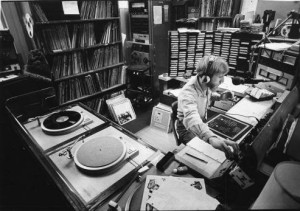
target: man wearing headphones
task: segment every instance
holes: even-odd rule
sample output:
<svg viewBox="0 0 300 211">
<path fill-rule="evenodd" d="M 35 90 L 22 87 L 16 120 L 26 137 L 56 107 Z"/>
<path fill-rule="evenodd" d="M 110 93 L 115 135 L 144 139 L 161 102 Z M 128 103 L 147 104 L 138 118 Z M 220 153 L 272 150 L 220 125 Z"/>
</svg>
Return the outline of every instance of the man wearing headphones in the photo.
<svg viewBox="0 0 300 211">
<path fill-rule="evenodd" d="M 215 93 L 219 85 L 224 82 L 224 76 L 228 73 L 229 69 L 228 64 L 222 58 L 214 56 L 205 56 L 199 60 L 196 67 L 197 75 L 192 77 L 184 86 L 178 97 L 178 107 L 177 118 L 178 116 L 177 130 L 180 140 L 185 144 L 196 136 L 212 145 L 215 148 L 223 151 L 227 158 L 233 158 L 234 153 L 238 153 L 238 144 L 232 141 L 218 137 L 211 131 L 205 122 L 207 119 L 207 111 L 210 101 L 221 100 L 228 100 L 233 98 L 234 94 L 230 91 L 226 91 L 221 94 Z"/>
</svg>

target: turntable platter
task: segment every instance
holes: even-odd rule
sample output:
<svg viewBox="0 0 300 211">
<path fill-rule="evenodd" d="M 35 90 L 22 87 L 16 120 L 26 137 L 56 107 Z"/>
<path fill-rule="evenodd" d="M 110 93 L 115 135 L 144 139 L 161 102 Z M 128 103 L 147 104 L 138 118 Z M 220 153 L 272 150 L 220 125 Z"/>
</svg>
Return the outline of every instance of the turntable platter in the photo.
<svg viewBox="0 0 300 211">
<path fill-rule="evenodd" d="M 104 170 L 112 167 L 116 165 L 123 160 L 126 154 L 126 147 L 124 143 L 116 137 L 110 136 L 102 136 L 104 137 L 99 137 L 92 139 L 88 141 L 82 145 L 76 150 L 74 159 L 77 166 L 83 169 L 88 170 Z"/>
<path fill-rule="evenodd" d="M 75 111 L 67 110 L 69 111 L 62 111 L 55 113 L 52 114 L 43 121 L 41 126 L 43 131 L 48 134 L 55 135 L 59 135 L 71 132 L 77 128 L 81 123 L 83 121 L 83 117 L 79 112 Z"/>
</svg>

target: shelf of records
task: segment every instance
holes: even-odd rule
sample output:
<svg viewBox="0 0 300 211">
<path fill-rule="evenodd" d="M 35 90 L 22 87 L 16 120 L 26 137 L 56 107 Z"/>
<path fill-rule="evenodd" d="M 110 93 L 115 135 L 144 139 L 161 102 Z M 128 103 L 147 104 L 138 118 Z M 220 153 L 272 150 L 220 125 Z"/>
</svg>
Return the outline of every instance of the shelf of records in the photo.
<svg viewBox="0 0 300 211">
<path fill-rule="evenodd" d="M 43 49 L 45 54 L 68 51 L 75 49 L 91 47 L 99 45 L 106 45 L 112 43 L 120 42 L 120 21 L 117 2 L 108 0 L 106 1 L 81 1 L 72 3 L 68 2 L 42 1 L 44 2 L 29 2 L 32 13 L 32 20 L 30 15 L 26 14 L 29 18 L 29 26 L 34 27 L 32 34 L 38 48 Z"/>
<path fill-rule="evenodd" d="M 203 17 L 201 18 L 184 18 L 177 20 L 176 21 L 176 28 L 191 28 L 198 29 L 204 31 L 212 31 L 220 27 L 231 27 L 232 25 L 232 17 Z"/>
<path fill-rule="evenodd" d="M 103 22 L 83 23 L 75 23 L 71 25 L 68 24 L 50 25 L 46 27 L 38 26 L 36 28 L 34 37 L 38 48 L 43 49 L 43 52 L 47 54 L 65 52 L 89 48 L 95 48 L 108 45 L 109 44 L 121 43 L 120 34 L 119 19 L 115 20 L 109 21 L 103 25 Z"/>
<path fill-rule="evenodd" d="M 33 20 L 37 23 L 47 23 L 53 21 L 64 20 L 68 19 L 73 20 L 78 20 L 101 19 L 105 19 L 119 16 L 118 9 L 118 2 L 111 0 L 89 1 L 66 2 L 56 1 L 50 0 L 52 1 L 38 1 L 28 2 L 32 12 Z"/>
<path fill-rule="evenodd" d="M 200 58 L 206 55 L 213 55 L 220 56 L 228 62 L 230 70 L 230 74 L 235 75 L 240 72 L 244 73 L 244 71 L 248 70 L 251 46 L 257 43 L 262 38 L 262 34 L 244 33 L 238 33 L 215 31 L 202 31 L 194 29 L 179 29 L 176 31 L 169 31 L 169 53 L 170 57 L 169 62 L 169 76 L 182 76 L 186 73 L 195 74 L 195 66 Z M 254 56 L 258 56 L 256 52 Z"/>
<path fill-rule="evenodd" d="M 110 45 L 103 47 L 86 51 L 78 51 L 67 53 L 62 54 L 58 54 L 52 57 L 50 63 L 52 64 L 51 69 L 53 76 L 54 80 L 63 80 L 69 77 L 75 77 L 92 72 L 97 72 L 107 68 L 124 65 L 120 60 L 120 44 L 113 44 L 115 45 Z"/>
<path fill-rule="evenodd" d="M 90 99 L 100 95 L 106 94 L 113 91 L 117 91 L 119 89 L 126 89 L 126 68 L 121 66 L 113 68 L 105 69 L 96 73 L 85 75 L 81 77 L 71 78 L 67 80 L 57 82 L 56 84 L 57 90 L 57 94 L 60 105 L 64 104 L 68 104 L 87 99 Z"/>
<path fill-rule="evenodd" d="M 207 31 L 211 31 L 214 30 L 219 27 L 231 27 L 232 23 L 232 18 L 230 17 L 221 17 L 217 18 L 213 18 L 215 19 L 207 18 L 200 18 L 200 20 L 198 22 L 198 29 Z"/>
<path fill-rule="evenodd" d="M 31 35 L 35 42 L 37 50 L 32 51 L 24 72 L 28 75 L 48 82 L 55 88 L 60 106 L 82 101 L 93 100 L 105 95 L 113 93 L 126 88 L 125 82 L 126 68 L 123 68 L 122 44 L 121 39 L 119 10 L 117 1 L 109 0 L 81 1 L 58 1 L 60 0 L 48 1 L 30 0 L 28 2 L 32 17 L 28 14 L 25 15 L 30 26 L 28 32 L 29 36 Z M 29 33 L 32 28 L 32 34 Z"/>
<path fill-rule="evenodd" d="M 209 1 L 203 0 L 199 2 L 199 8 L 197 12 L 199 17 L 230 17 L 236 13 L 235 9 L 240 7 L 240 0 L 215 0 Z"/>
<path fill-rule="evenodd" d="M 42 52 L 37 49 L 30 52 L 30 56 L 27 64 L 25 67 L 25 73 L 46 80 L 50 82 L 52 81 L 56 82 L 66 80 L 71 78 L 83 76 L 88 74 L 95 73 L 109 69 L 121 66 L 124 64 L 121 60 L 120 49 L 121 48 L 120 44 L 113 44 L 115 45 L 110 45 L 96 49 L 87 50 L 83 51 L 77 51 L 54 55 L 49 55 L 45 56 Z"/>
</svg>

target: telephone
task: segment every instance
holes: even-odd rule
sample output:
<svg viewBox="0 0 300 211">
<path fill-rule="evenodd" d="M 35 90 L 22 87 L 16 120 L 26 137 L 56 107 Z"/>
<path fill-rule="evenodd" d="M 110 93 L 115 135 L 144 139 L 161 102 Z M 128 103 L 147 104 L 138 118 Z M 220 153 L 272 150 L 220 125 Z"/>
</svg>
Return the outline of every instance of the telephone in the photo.
<svg viewBox="0 0 300 211">
<path fill-rule="evenodd" d="M 256 101 L 260 101 L 269 100 L 276 96 L 276 94 L 267 90 L 268 89 L 264 89 L 256 87 L 252 87 L 248 88 L 245 92 L 250 96 L 252 100 Z"/>
</svg>

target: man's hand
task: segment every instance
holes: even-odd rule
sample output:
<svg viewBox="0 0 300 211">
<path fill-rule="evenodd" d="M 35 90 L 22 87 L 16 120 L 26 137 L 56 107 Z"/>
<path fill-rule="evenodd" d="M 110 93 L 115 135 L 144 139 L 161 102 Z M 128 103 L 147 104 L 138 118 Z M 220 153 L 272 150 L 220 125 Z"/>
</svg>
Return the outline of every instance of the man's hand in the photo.
<svg viewBox="0 0 300 211">
<path fill-rule="evenodd" d="M 220 150 L 224 152 L 227 158 L 232 159 L 234 156 L 234 154 L 238 154 L 239 148 L 238 149 L 238 144 L 235 142 L 231 141 L 227 139 L 223 139 L 216 137 L 210 137 L 209 139 L 209 143 L 215 148 Z M 231 149 L 232 146 L 233 152 Z"/>
<path fill-rule="evenodd" d="M 226 101 L 227 100 L 234 99 L 234 97 L 235 97 L 233 92 L 229 90 L 228 90 L 224 91 L 224 92 L 220 94 L 220 100 L 225 100 Z"/>
</svg>

